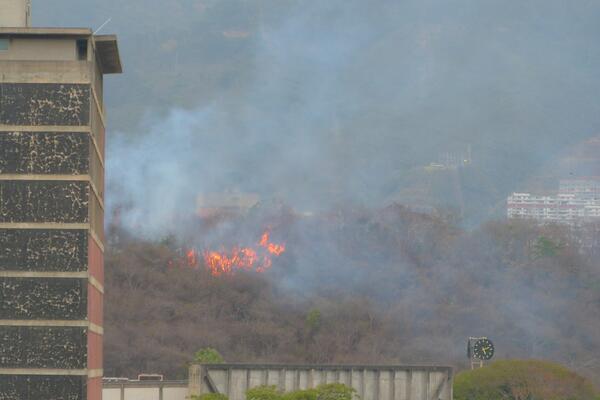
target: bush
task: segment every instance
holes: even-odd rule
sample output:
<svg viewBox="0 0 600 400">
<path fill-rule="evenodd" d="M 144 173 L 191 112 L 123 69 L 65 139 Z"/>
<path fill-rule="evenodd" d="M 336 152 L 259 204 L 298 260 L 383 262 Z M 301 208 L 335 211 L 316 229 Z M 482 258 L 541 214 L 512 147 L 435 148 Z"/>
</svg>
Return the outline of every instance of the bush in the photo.
<svg viewBox="0 0 600 400">
<path fill-rule="evenodd" d="M 312 309 L 308 314 L 305 322 L 307 327 L 310 332 L 314 332 L 318 331 L 321 325 L 321 312 L 317 309 Z"/>
<path fill-rule="evenodd" d="M 276 386 L 261 386 L 250 389 L 246 392 L 246 400 L 351 400 L 355 390 L 343 384 L 334 383 L 321 385 L 314 389 L 300 390 L 286 393 L 280 392 Z"/>
<path fill-rule="evenodd" d="M 189 398 L 192 400 L 228 400 L 228 398 L 226 395 L 219 393 L 204 393 L 206 394 L 198 395 L 193 395 Z"/>
<path fill-rule="evenodd" d="M 202 363 L 207 364 L 216 364 L 225 362 L 222 357 L 218 351 L 209 347 L 201 349 L 195 353 L 194 358 L 194 362 Z"/>
<path fill-rule="evenodd" d="M 246 393 L 246 400 L 282 400 L 283 394 L 278 390 L 276 386 L 260 386 L 253 388 L 249 389 Z"/>
<path fill-rule="evenodd" d="M 495 362 L 483 368 L 459 373 L 455 378 L 454 387 L 454 400 L 519 400 L 523 399 L 534 400 L 592 400 L 597 399 L 597 394 L 591 384 L 584 378 L 558 364 L 546 361 L 528 360 L 506 360 Z"/>
<path fill-rule="evenodd" d="M 317 396 L 316 400 L 352 400 L 353 395 L 356 391 L 354 389 L 343 384 L 336 383 L 321 385 L 317 387 Z"/>
<path fill-rule="evenodd" d="M 317 389 L 309 389 L 305 390 L 300 390 L 283 394 L 282 397 L 283 400 L 317 400 L 318 393 Z"/>
</svg>

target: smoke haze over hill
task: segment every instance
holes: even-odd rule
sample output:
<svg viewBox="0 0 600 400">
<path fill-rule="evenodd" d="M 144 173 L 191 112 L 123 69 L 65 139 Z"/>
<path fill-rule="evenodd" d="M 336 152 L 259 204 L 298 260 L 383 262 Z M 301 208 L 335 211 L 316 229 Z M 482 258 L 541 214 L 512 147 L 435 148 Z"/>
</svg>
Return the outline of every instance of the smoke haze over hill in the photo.
<svg viewBox="0 0 600 400">
<path fill-rule="evenodd" d="M 184 364 L 196 349 L 207 346 L 218 348 L 228 361 L 264 362 L 377 363 L 434 363 L 466 367 L 465 342 L 468 336 L 488 335 L 496 345 L 496 358 L 540 358 L 558 361 L 590 377 L 598 376 L 600 283 L 597 255 L 581 255 L 565 230 L 557 227 L 536 227 L 526 223 L 490 223 L 468 234 L 447 221 L 394 206 L 382 210 L 350 209 L 308 217 L 291 216 L 286 210 L 226 219 L 216 230 L 199 229 L 191 242 L 198 249 L 249 243 L 245 233 L 270 224 L 273 241 L 286 244 L 287 249 L 265 274 L 240 270 L 233 275 L 211 276 L 202 263 L 188 266 L 184 252 L 175 241 L 149 242 L 109 232 L 116 241 L 107 255 L 106 368 L 113 376 L 133 375 L 138 371 L 163 371 L 171 377 L 185 376 Z M 308 323 L 308 314 L 317 309 L 322 317 L 317 327 Z"/>
<path fill-rule="evenodd" d="M 402 201 L 402 189 L 421 186 L 424 179 L 414 172 L 446 152 L 461 152 L 472 146 L 474 172 L 457 185 L 468 205 L 462 212 L 471 223 L 502 215 L 498 203 L 524 180 L 555 159 L 565 146 L 576 144 L 598 133 L 600 118 L 598 101 L 600 52 L 594 44 L 599 31 L 600 6 L 590 2 L 530 1 L 526 2 L 354 1 L 176 1 L 148 3 L 106 1 L 99 5 L 62 0 L 34 5 L 36 24 L 87 24 L 98 27 L 108 16 L 114 18 L 106 29 L 119 33 L 127 74 L 108 83 L 112 129 L 109 133 L 108 180 L 125 191 L 109 191 L 109 202 L 128 200 L 151 215 L 151 222 L 175 208 L 190 207 L 195 194 L 235 189 L 283 199 L 300 209 L 324 208 L 341 202 L 382 206 L 390 197 Z M 433 205 L 457 206 L 456 194 L 434 193 Z"/>
</svg>

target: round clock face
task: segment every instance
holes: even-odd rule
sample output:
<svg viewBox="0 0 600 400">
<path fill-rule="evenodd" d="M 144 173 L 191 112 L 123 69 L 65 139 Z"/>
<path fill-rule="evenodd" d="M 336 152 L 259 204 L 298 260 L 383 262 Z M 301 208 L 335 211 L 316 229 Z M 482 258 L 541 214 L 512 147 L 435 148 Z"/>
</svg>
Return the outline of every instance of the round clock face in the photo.
<svg viewBox="0 0 600 400">
<path fill-rule="evenodd" d="M 476 341 L 473 347 L 473 354 L 475 358 L 482 360 L 488 360 L 492 358 L 494 354 L 494 346 L 492 342 L 488 339 L 480 339 Z"/>
</svg>

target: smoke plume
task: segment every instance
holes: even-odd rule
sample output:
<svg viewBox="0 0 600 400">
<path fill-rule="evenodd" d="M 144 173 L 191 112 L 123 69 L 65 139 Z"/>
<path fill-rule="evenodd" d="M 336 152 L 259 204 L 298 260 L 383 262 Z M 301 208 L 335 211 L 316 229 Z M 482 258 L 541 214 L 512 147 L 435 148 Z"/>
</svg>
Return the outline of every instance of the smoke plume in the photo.
<svg viewBox="0 0 600 400">
<path fill-rule="evenodd" d="M 358 1 L 290 2 L 276 13 L 258 1 L 243 9 L 248 15 L 220 21 L 224 34 L 219 45 L 243 47 L 244 68 L 226 75 L 222 94 L 213 92 L 203 106 L 146 114 L 135 132 L 110 131 L 108 157 L 109 202 L 131 204 L 125 220 L 145 232 L 160 233 L 179 213 L 192 212 L 197 194 L 231 191 L 258 193 L 264 199 L 279 198 L 301 211 L 323 210 L 340 203 L 383 207 L 392 200 L 407 201 L 406 192 L 423 191 L 430 179 L 420 169 L 446 152 L 464 152 L 468 145 L 473 148 L 473 165 L 464 182 L 434 194 L 433 204 L 468 202 L 462 214 L 476 213 L 479 221 L 503 215 L 498 203 L 523 180 L 539 172 L 564 147 L 594 135 L 600 120 L 596 98 L 600 82 L 596 72 L 600 59 L 591 39 L 599 33 L 595 20 L 600 8 L 589 3 L 567 8 L 560 2 L 461 2 L 449 4 L 435 1 Z M 243 35 L 224 28 L 233 26 L 243 27 Z M 182 83 L 196 79 L 196 75 L 181 75 Z M 206 14 L 220 7 L 208 1 Z"/>
</svg>

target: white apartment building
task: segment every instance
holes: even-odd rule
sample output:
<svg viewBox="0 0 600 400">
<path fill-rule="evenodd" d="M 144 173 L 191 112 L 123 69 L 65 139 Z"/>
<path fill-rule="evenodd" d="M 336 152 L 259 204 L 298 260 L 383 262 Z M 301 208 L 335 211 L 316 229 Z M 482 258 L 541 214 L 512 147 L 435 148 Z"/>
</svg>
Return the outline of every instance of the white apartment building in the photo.
<svg viewBox="0 0 600 400">
<path fill-rule="evenodd" d="M 591 178 L 580 178 L 564 180 L 560 180 L 559 193 L 564 194 L 572 194 L 579 198 L 586 199 L 600 199 L 600 177 L 593 177 Z"/>
<path fill-rule="evenodd" d="M 581 196 L 571 193 L 559 193 L 556 195 L 535 195 L 528 193 L 514 193 L 507 198 L 507 216 L 511 219 L 531 219 L 543 222 L 552 222 L 570 224 L 574 224 L 600 219 L 600 198 L 590 198 L 590 196 Z"/>
</svg>

